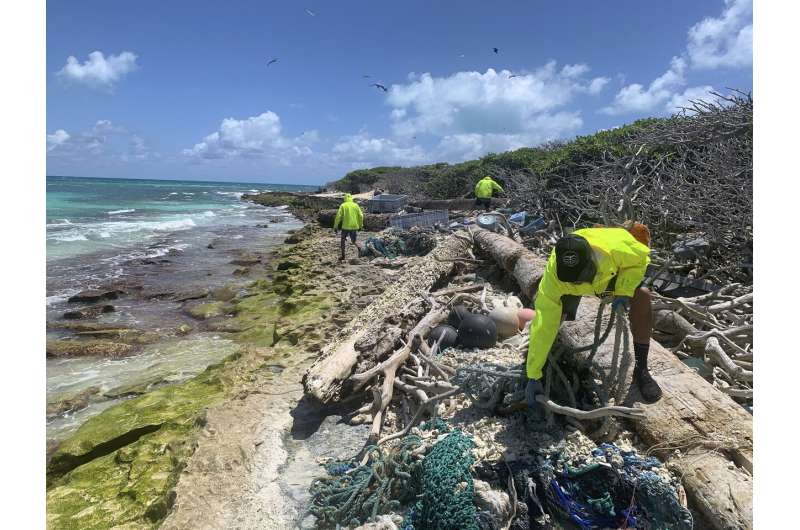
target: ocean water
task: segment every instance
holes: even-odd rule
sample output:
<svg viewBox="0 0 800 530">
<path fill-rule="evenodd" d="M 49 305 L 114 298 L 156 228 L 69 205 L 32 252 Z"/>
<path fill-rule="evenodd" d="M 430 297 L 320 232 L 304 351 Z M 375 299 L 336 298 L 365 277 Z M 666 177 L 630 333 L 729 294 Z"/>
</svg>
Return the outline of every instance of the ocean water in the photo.
<svg viewBox="0 0 800 530">
<path fill-rule="evenodd" d="M 263 191 L 307 191 L 317 189 L 313 186 L 244 183 L 56 177 L 47 177 L 46 208 L 46 231 L 48 274 L 48 303 L 56 303 L 91 284 L 101 283 L 119 274 L 121 264 L 137 258 L 156 258 L 173 251 L 183 251 L 194 245 L 207 244 L 209 235 L 224 229 L 251 226 L 255 220 L 265 220 L 265 208 L 241 201 L 242 194 Z"/>
<path fill-rule="evenodd" d="M 59 326 L 65 312 L 85 305 L 67 302 L 69 297 L 83 289 L 96 288 L 120 289 L 124 294 L 112 302 L 115 311 L 96 317 L 95 321 L 154 332 L 163 338 L 122 359 L 86 358 L 47 359 L 47 398 L 50 403 L 94 386 L 100 389 L 84 410 L 47 419 L 48 439 L 57 440 L 69 435 L 87 419 L 120 401 L 103 397 L 103 392 L 122 386 L 160 378 L 168 382 L 182 381 L 237 350 L 238 346 L 222 334 L 203 331 L 202 323 L 193 320 L 173 294 L 227 288 L 241 291 L 265 272 L 264 265 L 254 266 L 249 274 L 236 274 L 236 259 L 244 255 L 268 256 L 269 251 L 282 242 L 288 230 L 302 226 L 285 208 L 269 208 L 242 201 L 241 194 L 262 191 L 309 191 L 317 187 L 265 184 L 47 177 L 47 338 L 75 340 L 81 338 Z M 194 330 L 187 336 L 176 336 L 175 330 L 186 323 Z"/>
</svg>

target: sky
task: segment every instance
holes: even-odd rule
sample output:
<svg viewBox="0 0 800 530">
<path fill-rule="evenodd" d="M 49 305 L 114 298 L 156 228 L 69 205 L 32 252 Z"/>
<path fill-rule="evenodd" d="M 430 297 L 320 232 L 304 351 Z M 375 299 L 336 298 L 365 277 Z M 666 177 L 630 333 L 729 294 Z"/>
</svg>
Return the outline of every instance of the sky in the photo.
<svg viewBox="0 0 800 530">
<path fill-rule="evenodd" d="M 483 155 L 596 132 L 646 117 L 670 115 L 697 98 L 714 99 L 709 91 L 752 90 L 752 0 L 673 0 L 669 2 L 549 0 L 487 2 L 483 0 L 382 2 L 359 0 L 188 2 L 184 0 L 123 2 L 47 1 L 47 175 L 320 184 L 340 178 L 350 170 L 381 165 L 412 165 L 469 160 Z"/>
</svg>

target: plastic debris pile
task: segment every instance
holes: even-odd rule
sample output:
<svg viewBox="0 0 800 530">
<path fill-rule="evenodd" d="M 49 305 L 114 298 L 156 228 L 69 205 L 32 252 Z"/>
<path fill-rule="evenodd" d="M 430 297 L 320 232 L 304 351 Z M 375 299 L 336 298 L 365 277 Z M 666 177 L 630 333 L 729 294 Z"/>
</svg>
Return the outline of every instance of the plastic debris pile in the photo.
<svg viewBox="0 0 800 530">
<path fill-rule="evenodd" d="M 377 236 L 370 237 L 365 242 L 362 253 L 367 256 L 378 257 L 384 257 L 392 259 L 402 255 L 414 255 L 419 256 L 426 255 L 437 246 L 436 231 L 431 228 L 412 227 L 408 230 L 393 228 L 386 229 Z"/>
<path fill-rule="evenodd" d="M 656 457 L 642 457 L 632 450 L 624 450 L 614 444 L 604 443 L 587 454 L 571 454 L 558 450 L 543 455 L 533 467 L 525 468 L 518 465 L 513 473 L 515 485 L 525 506 L 523 511 L 530 515 L 526 518 L 519 517 L 511 528 L 517 530 L 548 527 L 543 522 L 543 512 L 560 521 L 568 521 L 582 529 L 621 528 L 691 530 L 693 524 L 691 512 L 679 502 L 678 485 Z"/>
</svg>

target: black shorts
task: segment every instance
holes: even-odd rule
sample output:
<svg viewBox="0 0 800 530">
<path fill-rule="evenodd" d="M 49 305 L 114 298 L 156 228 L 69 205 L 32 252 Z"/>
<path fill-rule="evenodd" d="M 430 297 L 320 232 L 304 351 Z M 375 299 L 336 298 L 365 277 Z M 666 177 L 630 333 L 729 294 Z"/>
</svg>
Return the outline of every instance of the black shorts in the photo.
<svg viewBox="0 0 800 530">
<path fill-rule="evenodd" d="M 491 207 L 491 198 L 476 198 L 475 201 L 475 206 L 489 208 Z"/>
<path fill-rule="evenodd" d="M 342 229 L 341 232 L 341 241 L 344 242 L 349 235 L 350 241 L 355 244 L 357 235 L 357 230 L 346 230 Z"/>
</svg>

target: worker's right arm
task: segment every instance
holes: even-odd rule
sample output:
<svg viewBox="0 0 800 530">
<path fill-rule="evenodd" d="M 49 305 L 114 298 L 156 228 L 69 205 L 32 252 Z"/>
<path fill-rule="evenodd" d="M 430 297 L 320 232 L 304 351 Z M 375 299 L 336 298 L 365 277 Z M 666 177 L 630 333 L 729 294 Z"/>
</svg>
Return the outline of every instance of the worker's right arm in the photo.
<svg viewBox="0 0 800 530">
<path fill-rule="evenodd" d="M 340 205 L 340 206 L 337 212 L 333 225 L 333 230 L 337 230 L 341 223 L 343 214 L 343 205 Z"/>
<path fill-rule="evenodd" d="M 503 189 L 497 182 L 493 181 L 492 181 L 492 186 L 493 190 L 501 193 L 505 191 Z"/>
<path fill-rule="evenodd" d="M 535 302 L 536 313 L 530 329 L 530 340 L 526 368 L 527 378 L 537 380 L 542 379 L 542 370 L 547 360 L 549 352 L 556 337 L 560 325 L 562 310 L 561 293 L 556 281 L 554 267 L 548 266 L 540 282 Z"/>
</svg>

